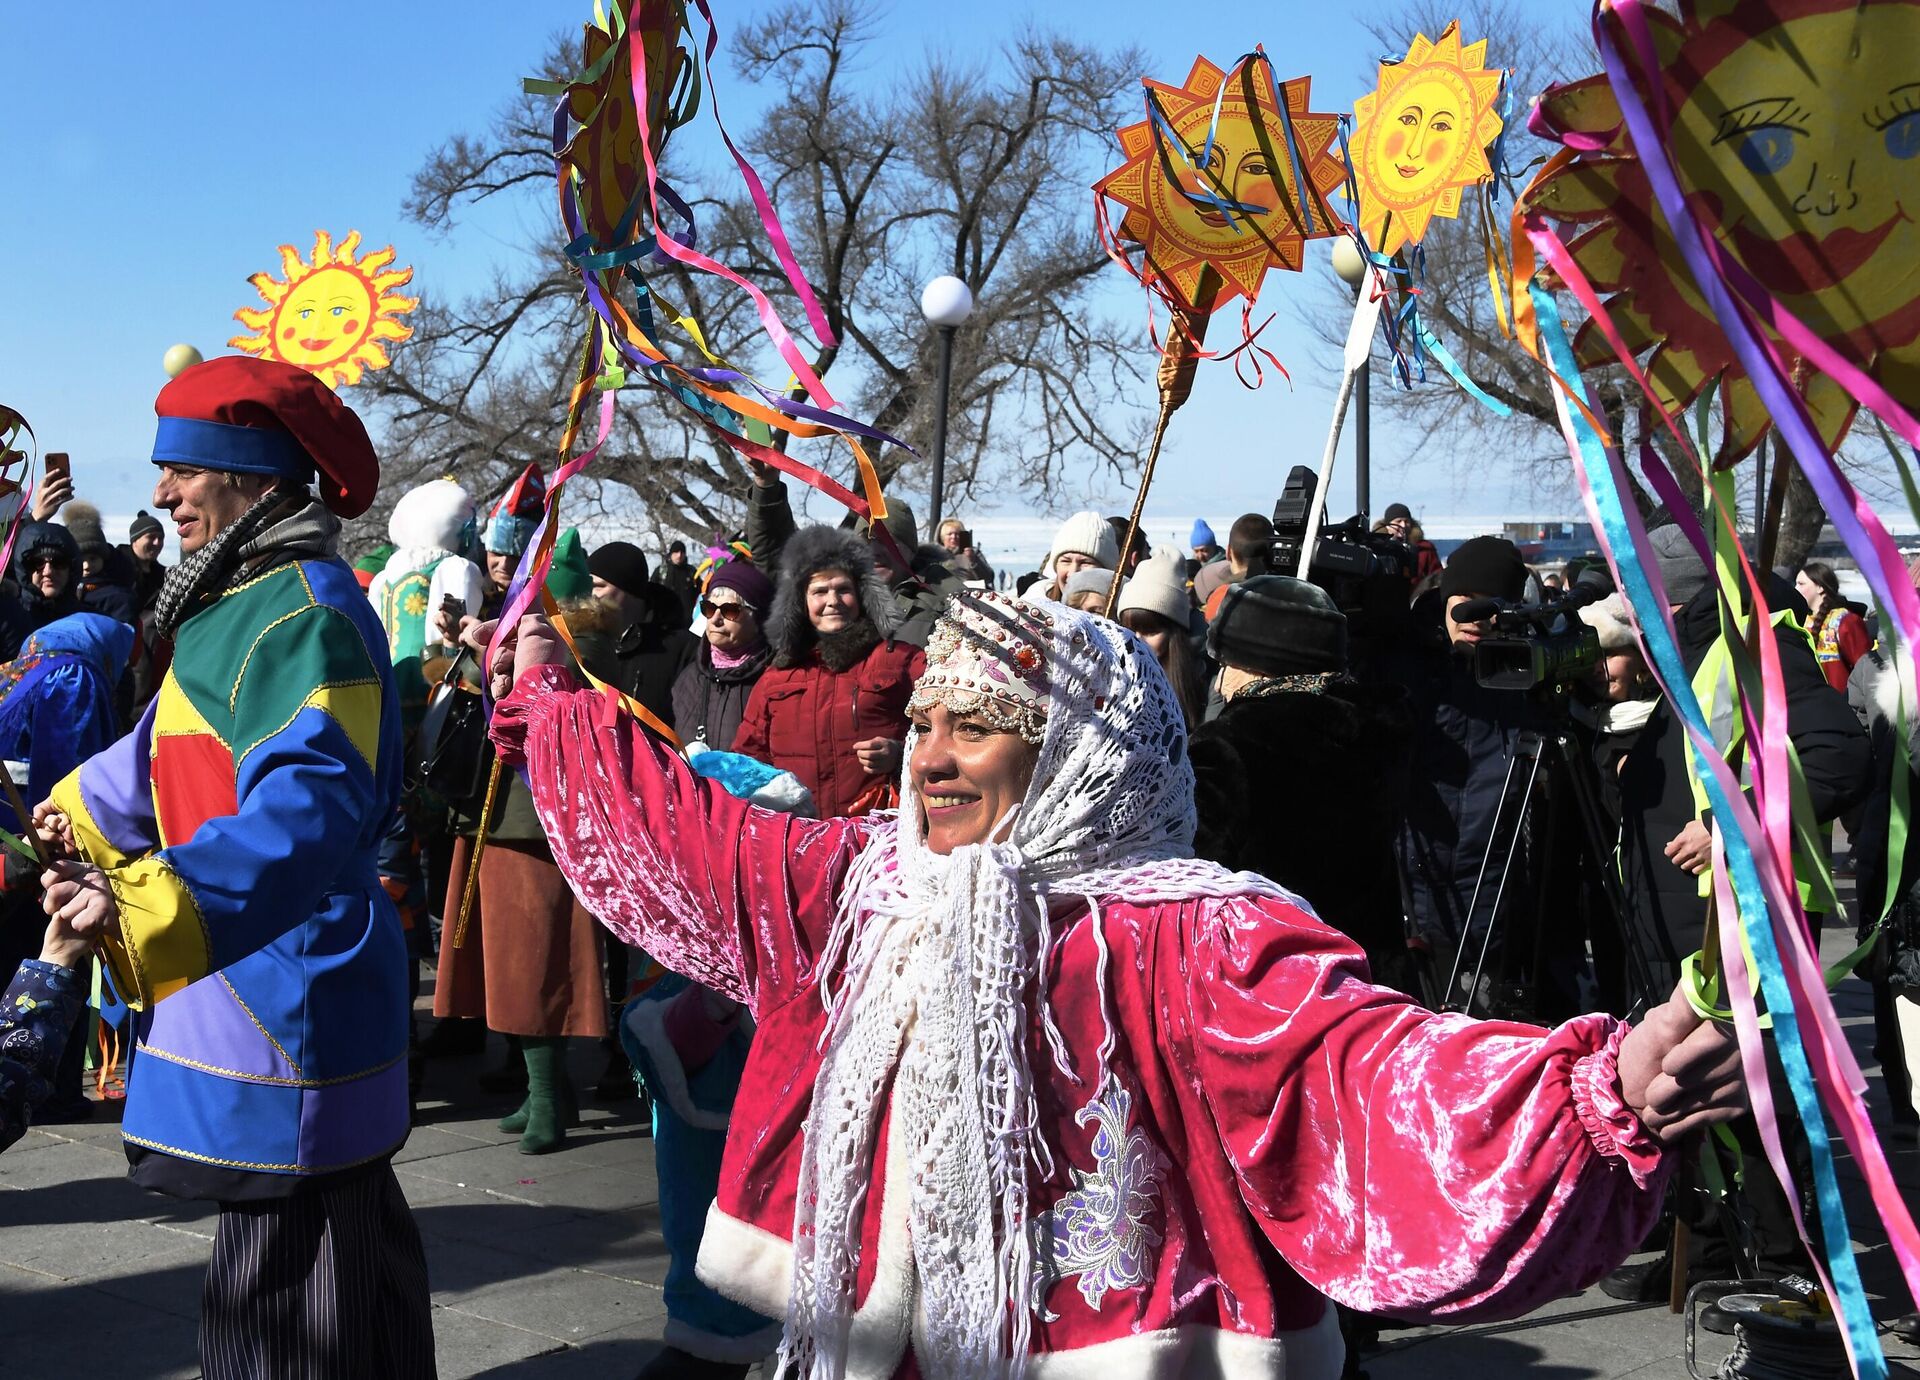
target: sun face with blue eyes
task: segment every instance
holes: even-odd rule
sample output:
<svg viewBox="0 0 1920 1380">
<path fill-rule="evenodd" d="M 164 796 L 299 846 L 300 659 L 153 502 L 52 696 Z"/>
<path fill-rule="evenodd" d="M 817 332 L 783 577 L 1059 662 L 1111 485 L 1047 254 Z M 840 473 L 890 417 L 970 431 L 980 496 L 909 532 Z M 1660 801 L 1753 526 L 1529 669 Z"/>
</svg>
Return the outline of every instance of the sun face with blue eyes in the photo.
<svg viewBox="0 0 1920 1380">
<path fill-rule="evenodd" d="M 1682 0 L 1677 18 L 1655 11 L 1648 16 L 1673 123 L 1667 148 L 1692 210 L 1728 253 L 1793 316 L 1910 410 L 1920 408 L 1920 0 Z M 1581 227 L 1568 246 L 1637 354 L 1663 403 L 1679 409 L 1714 388 L 1725 423 L 1722 461 L 1750 453 L 1773 423 L 1682 259 L 1606 75 L 1549 90 L 1539 108 L 1548 126 L 1576 135 L 1577 156 L 1547 169 L 1521 199 L 1556 222 Z M 1793 366 L 1809 410 L 1828 444 L 1837 444 L 1852 424 L 1858 400 L 1836 380 L 1802 360 Z M 1613 361 L 1612 349 L 1590 325 L 1574 343 L 1584 365 L 1603 366 Z"/>
<path fill-rule="evenodd" d="M 234 315 L 255 334 L 231 338 L 228 344 L 252 354 L 293 364 L 322 378 L 332 386 L 357 383 L 365 370 L 384 368 L 390 363 L 382 342 L 407 340 L 413 328 L 395 317 L 414 310 L 419 300 L 392 292 L 412 278 L 411 268 L 391 269 L 396 254 L 391 246 L 355 257 L 361 239 L 358 231 L 350 232 L 335 250 L 327 232 L 317 232 L 311 264 L 289 245 L 280 246 L 284 280 L 262 272 L 249 278 L 268 305 L 264 308 L 241 308 Z"/>
<path fill-rule="evenodd" d="M 1920 5 L 1891 3 L 1786 5 L 1773 0 L 1774 24 L 1746 27 L 1745 41 L 1723 47 L 1719 59 L 1696 79 L 1677 106 L 1673 147 L 1678 165 L 1704 209 L 1718 222 L 1722 240 L 1750 272 L 1823 335 L 1868 331 L 1888 310 L 1920 297 L 1920 72 Z"/>
</svg>

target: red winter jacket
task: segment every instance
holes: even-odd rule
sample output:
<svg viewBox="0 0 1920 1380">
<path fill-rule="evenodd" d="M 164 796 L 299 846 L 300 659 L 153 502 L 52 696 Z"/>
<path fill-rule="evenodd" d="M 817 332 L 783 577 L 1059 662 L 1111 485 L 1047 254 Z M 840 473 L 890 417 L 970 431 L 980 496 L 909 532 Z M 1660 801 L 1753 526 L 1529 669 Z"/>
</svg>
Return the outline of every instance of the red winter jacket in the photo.
<svg viewBox="0 0 1920 1380">
<path fill-rule="evenodd" d="M 845 816 L 863 793 L 881 781 L 861 768 L 853 745 L 878 737 L 904 741 L 907 731 L 906 708 L 914 683 L 925 668 L 924 652 L 911 644 L 881 640 L 854 666 L 836 672 L 821 662 L 817 646 L 797 666 L 770 668 L 755 685 L 731 750 L 791 772 L 813 792 L 817 818 Z"/>
</svg>

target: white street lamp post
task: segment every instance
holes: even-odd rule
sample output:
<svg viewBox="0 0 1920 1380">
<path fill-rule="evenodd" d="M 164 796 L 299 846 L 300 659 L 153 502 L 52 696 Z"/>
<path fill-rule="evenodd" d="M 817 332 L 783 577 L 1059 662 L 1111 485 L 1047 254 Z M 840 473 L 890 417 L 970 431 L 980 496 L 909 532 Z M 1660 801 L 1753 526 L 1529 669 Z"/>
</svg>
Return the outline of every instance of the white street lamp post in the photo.
<svg viewBox="0 0 1920 1380">
<path fill-rule="evenodd" d="M 931 280 L 923 290 L 920 304 L 924 317 L 939 330 L 937 393 L 932 462 L 932 485 L 928 539 L 937 541 L 937 531 L 943 515 L 943 494 L 952 353 L 955 332 L 971 315 L 974 304 L 972 294 L 966 283 L 958 277 L 944 274 Z"/>
</svg>

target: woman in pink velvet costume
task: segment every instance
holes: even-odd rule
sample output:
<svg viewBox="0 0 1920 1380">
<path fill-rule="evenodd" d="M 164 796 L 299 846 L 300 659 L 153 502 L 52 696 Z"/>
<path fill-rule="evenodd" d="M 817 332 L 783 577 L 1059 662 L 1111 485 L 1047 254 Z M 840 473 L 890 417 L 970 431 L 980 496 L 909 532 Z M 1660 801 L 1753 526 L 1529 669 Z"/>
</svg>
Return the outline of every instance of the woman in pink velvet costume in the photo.
<svg viewBox="0 0 1920 1380">
<path fill-rule="evenodd" d="M 968 593 L 949 604 L 914 696 L 899 816 L 813 822 L 754 809 L 709 786 L 602 696 L 575 687 L 550 628 L 530 618 L 496 668 L 496 744 L 527 776 L 559 864 L 588 908 L 624 939 L 752 1009 L 757 1029 L 698 1263 L 702 1280 L 784 1323 L 785 1372 L 814 1377 L 1337 1377 L 1343 1348 L 1328 1297 L 1364 1311 L 1460 1323 L 1510 1317 L 1587 1286 L 1632 1252 L 1658 1214 L 1670 1144 L 1742 1103 L 1733 1041 L 1674 1000 L 1631 1029 L 1598 1014 L 1550 1030 L 1434 1013 L 1371 983 L 1360 951 L 1274 883 L 1193 859 L 1193 781 L 1178 704 L 1150 651 L 1116 624 L 1065 608 Z M 1272 828 L 1308 805 L 1274 801 Z"/>
</svg>

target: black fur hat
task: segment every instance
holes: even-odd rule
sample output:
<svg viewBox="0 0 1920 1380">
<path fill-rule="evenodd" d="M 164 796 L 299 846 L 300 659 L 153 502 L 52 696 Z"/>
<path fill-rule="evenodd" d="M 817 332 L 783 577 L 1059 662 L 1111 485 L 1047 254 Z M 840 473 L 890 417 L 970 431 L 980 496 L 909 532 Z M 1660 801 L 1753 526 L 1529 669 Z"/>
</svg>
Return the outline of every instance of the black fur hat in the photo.
<svg viewBox="0 0 1920 1380">
<path fill-rule="evenodd" d="M 767 637 L 779 661 L 790 662 L 814 642 L 816 636 L 805 607 L 805 590 L 811 578 L 822 570 L 845 570 L 859 589 L 863 615 L 883 637 L 890 634 L 895 623 L 892 600 L 885 581 L 879 576 L 869 544 L 849 531 L 828 526 L 809 526 L 798 531 L 779 551 L 779 579 L 767 628 Z"/>
</svg>

